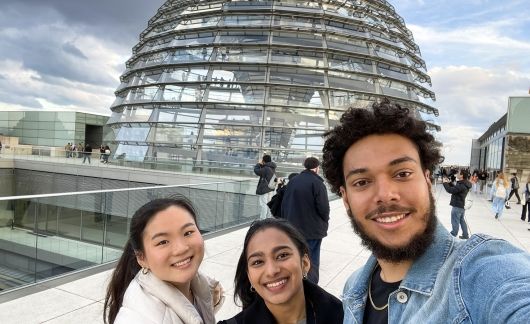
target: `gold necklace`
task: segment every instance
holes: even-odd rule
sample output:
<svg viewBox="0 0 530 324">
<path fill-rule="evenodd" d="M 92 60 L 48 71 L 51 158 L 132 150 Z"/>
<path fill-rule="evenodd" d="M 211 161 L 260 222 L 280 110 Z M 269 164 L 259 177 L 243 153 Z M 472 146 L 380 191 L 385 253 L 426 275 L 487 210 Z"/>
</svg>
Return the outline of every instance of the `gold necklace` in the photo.
<svg viewBox="0 0 530 324">
<path fill-rule="evenodd" d="M 383 306 L 381 307 L 377 307 L 373 301 L 371 294 L 371 285 L 373 278 L 374 275 L 376 271 L 379 266 L 379 264 L 378 263 L 372 272 L 369 283 L 368 290 L 368 294 L 370 302 L 373 308 L 378 311 L 381 311 L 387 308 L 388 306 L 388 302 Z"/>
</svg>

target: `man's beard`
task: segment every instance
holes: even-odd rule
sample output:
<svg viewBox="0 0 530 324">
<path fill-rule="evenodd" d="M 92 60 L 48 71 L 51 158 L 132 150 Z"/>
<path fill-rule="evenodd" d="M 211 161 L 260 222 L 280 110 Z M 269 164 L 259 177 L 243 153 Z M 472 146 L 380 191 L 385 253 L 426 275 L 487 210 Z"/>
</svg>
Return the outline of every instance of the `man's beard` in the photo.
<svg viewBox="0 0 530 324">
<path fill-rule="evenodd" d="M 429 210 L 425 213 L 424 217 L 426 224 L 426 229 L 421 233 L 415 234 L 405 246 L 393 248 L 385 245 L 375 238 L 370 237 L 360 223 L 355 221 L 355 218 L 350 209 L 347 210 L 348 215 L 355 233 L 359 235 L 362 241 L 362 245 L 368 248 L 374 255 L 377 259 L 381 259 L 395 263 L 406 260 L 411 260 L 413 261 L 420 257 L 424 253 L 434 240 L 434 234 L 437 222 L 436 216 L 434 199 L 431 192 L 429 192 L 429 199 L 430 205 Z M 388 211 L 397 211 L 398 207 L 393 209 L 391 205 L 389 208 L 382 207 L 377 210 L 381 213 Z"/>
</svg>

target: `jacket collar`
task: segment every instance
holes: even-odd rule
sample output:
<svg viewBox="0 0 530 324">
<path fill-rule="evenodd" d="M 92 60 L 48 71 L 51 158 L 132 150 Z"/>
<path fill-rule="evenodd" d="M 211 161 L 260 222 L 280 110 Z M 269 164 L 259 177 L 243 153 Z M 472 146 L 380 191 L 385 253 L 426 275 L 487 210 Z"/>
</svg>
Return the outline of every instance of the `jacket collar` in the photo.
<svg viewBox="0 0 530 324">
<path fill-rule="evenodd" d="M 324 181 L 322 177 L 316 173 L 310 170 L 306 170 L 308 169 L 304 170 L 300 173 L 305 173 L 310 174 L 317 177 L 319 180 Z"/>
<path fill-rule="evenodd" d="M 407 273 L 400 285 L 400 288 L 404 288 L 424 295 L 431 296 L 432 294 L 438 273 L 454 247 L 455 240 L 450 234 L 437 220 L 433 241 L 431 245 L 422 256 L 417 259 Z M 345 298 L 350 298 L 358 302 L 354 304 L 361 306 L 364 305 L 364 299 L 367 293 L 367 289 L 371 274 L 377 263 L 376 259 L 372 254 L 363 268 L 361 269 L 356 281 L 356 285 L 352 286 L 349 291 L 345 291 Z"/>
<path fill-rule="evenodd" d="M 199 273 L 191 280 L 191 288 L 194 294 L 196 306 L 201 309 L 202 316 L 205 318 L 203 323 L 203 319 L 193 304 L 175 287 L 166 282 L 162 281 L 150 272 L 144 274 L 140 270 L 136 276 L 136 279 L 141 287 L 160 300 L 170 308 L 182 319 L 184 323 L 195 324 L 212 323 L 216 322 L 213 315 L 213 302 L 207 279 Z"/>
</svg>

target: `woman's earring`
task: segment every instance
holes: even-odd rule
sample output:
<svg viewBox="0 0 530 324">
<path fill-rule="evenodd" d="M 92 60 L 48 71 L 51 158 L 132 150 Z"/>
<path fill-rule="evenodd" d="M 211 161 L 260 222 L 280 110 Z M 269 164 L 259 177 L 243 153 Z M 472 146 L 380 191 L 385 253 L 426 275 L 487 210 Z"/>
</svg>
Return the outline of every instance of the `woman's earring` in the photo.
<svg viewBox="0 0 530 324">
<path fill-rule="evenodd" d="M 307 273 L 303 273 L 303 279 L 307 279 Z"/>
<path fill-rule="evenodd" d="M 254 287 L 251 285 L 249 289 L 250 291 L 250 292 L 254 293 L 256 291 Z"/>
<path fill-rule="evenodd" d="M 142 274 L 144 274 L 145 275 L 149 273 L 149 268 L 144 268 L 143 266 L 141 270 Z"/>
</svg>

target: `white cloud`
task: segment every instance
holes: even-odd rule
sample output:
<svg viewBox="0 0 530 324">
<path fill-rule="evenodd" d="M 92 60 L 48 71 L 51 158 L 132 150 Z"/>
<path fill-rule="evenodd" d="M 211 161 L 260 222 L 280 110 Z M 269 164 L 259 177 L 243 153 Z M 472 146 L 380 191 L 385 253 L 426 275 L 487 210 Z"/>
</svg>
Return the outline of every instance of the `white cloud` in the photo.
<svg viewBox="0 0 530 324">
<path fill-rule="evenodd" d="M 495 122 L 507 112 L 508 96 L 526 95 L 530 84 L 530 75 L 510 70 L 496 70 L 478 67 L 460 66 L 450 66 L 446 67 L 437 67 L 430 70 L 434 90 L 437 96 L 436 106 L 440 112 L 439 122 L 443 131 L 438 135 L 444 146 L 444 151 L 446 155 L 446 163 L 462 164 L 468 164 L 471 152 L 471 139 L 477 138 L 485 132 L 491 124 Z"/>
</svg>

